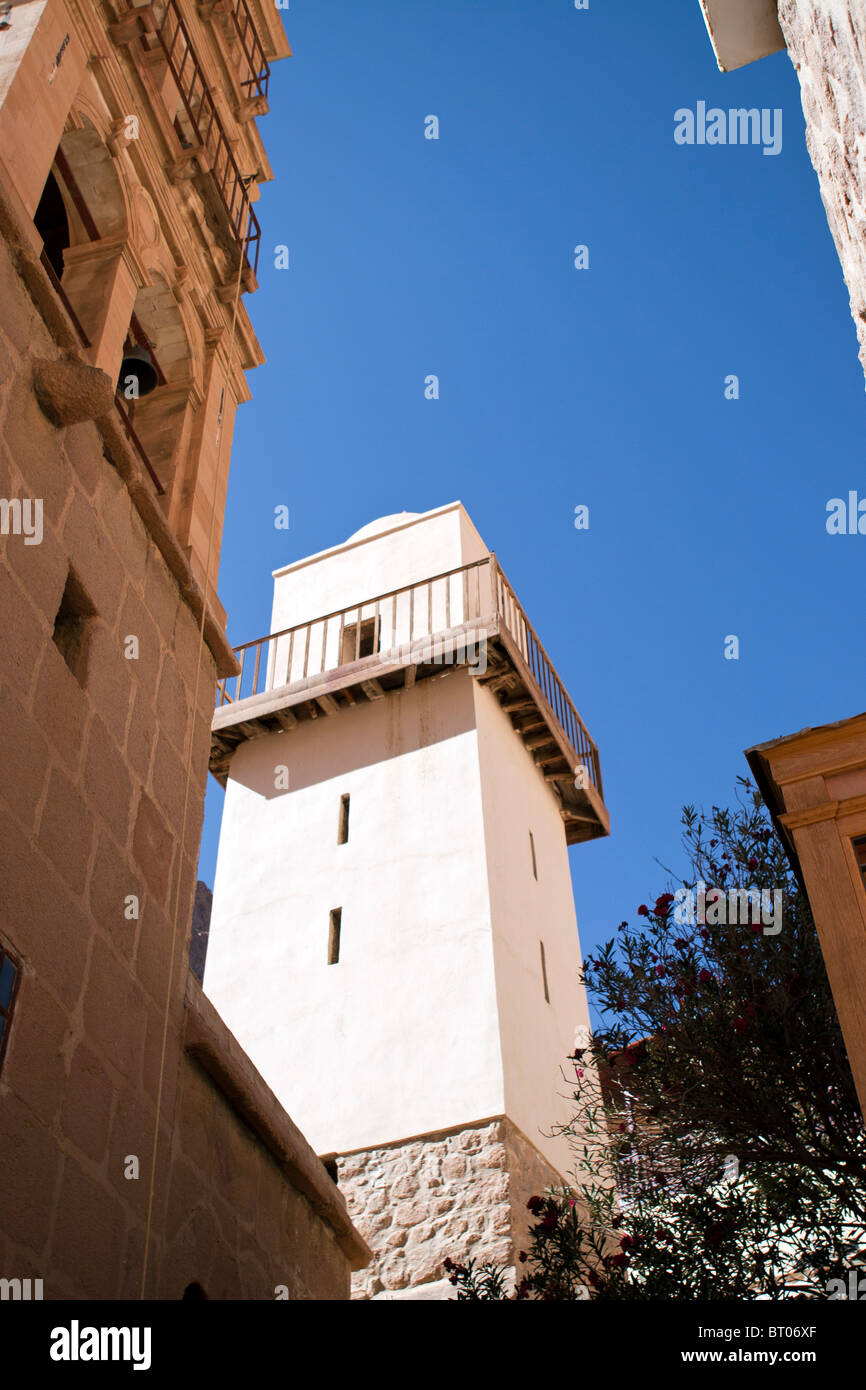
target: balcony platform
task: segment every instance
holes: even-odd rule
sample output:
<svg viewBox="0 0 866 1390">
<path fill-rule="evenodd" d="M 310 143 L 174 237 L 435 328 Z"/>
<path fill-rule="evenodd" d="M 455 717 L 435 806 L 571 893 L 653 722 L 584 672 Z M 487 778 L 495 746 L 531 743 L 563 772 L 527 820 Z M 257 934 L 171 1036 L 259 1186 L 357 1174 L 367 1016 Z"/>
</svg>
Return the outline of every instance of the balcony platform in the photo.
<svg viewBox="0 0 866 1390">
<path fill-rule="evenodd" d="M 598 752 L 493 556 L 489 559 L 434 578 L 236 649 L 241 666 L 233 698 L 223 680 L 212 726 L 211 773 L 225 787 L 233 754 L 242 742 L 271 732 L 290 731 L 306 720 L 338 716 L 341 711 L 462 667 L 495 695 L 542 776 L 558 800 L 567 843 L 577 843 L 609 834 L 609 816 L 604 803 Z M 365 624 L 377 650 L 361 656 Z M 246 658 L 254 653 L 253 679 L 244 676 Z M 258 689 L 263 652 L 266 657 L 262 689 Z M 276 671 L 295 677 L 277 685 Z M 419 623 L 428 630 L 412 637 Z"/>
</svg>

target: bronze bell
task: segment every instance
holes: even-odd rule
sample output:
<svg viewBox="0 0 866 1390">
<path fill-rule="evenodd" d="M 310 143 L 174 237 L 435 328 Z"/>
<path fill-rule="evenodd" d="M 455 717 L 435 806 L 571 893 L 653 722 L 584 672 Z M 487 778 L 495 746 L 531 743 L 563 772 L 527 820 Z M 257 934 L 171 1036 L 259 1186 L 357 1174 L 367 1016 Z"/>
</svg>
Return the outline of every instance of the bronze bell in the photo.
<svg viewBox="0 0 866 1390">
<path fill-rule="evenodd" d="M 149 394 L 158 386 L 158 375 L 148 348 L 136 345 L 126 351 L 121 364 L 117 392 L 126 399 L 134 400 Z"/>
</svg>

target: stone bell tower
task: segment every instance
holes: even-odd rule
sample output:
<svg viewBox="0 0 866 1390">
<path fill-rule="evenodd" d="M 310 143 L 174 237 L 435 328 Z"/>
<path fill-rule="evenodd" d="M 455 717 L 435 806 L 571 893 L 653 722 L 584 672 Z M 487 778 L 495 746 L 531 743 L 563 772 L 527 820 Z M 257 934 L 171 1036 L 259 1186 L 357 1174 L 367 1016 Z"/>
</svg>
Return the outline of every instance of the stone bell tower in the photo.
<svg viewBox="0 0 866 1390">
<path fill-rule="evenodd" d="M 523 1236 L 527 1196 L 563 1179 L 570 1164 L 567 1147 L 548 1133 L 563 1112 L 561 1068 L 589 1014 L 578 977 L 579 947 L 566 846 L 609 832 L 597 751 L 497 561 L 458 502 L 421 515 L 405 513 L 375 521 L 336 547 L 276 571 L 271 635 L 238 649 L 241 676 L 223 683 L 214 722 L 211 768 L 226 790 L 204 990 L 339 1181 L 351 1214 L 374 1251 L 374 1262 L 355 1284 L 356 1297 L 448 1297 L 442 1259 L 472 1256 L 510 1263 Z"/>
</svg>

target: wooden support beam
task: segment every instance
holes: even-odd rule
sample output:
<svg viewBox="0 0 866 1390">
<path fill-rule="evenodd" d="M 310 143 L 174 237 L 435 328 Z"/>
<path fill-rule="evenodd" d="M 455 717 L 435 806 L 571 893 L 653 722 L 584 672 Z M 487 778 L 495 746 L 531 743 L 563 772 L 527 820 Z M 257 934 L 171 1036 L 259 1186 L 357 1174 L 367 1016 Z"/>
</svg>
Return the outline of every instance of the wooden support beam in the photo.
<svg viewBox="0 0 866 1390">
<path fill-rule="evenodd" d="M 346 687 L 342 692 L 344 695 L 349 706 L 355 706 L 357 702 L 350 688 Z"/>
<path fill-rule="evenodd" d="M 289 709 L 275 711 L 274 718 L 284 731 L 289 731 L 298 726 L 298 720 L 296 715 Z"/>
<path fill-rule="evenodd" d="M 535 709 L 535 702 L 530 698 L 521 698 L 503 702 L 501 707 L 508 712 L 512 712 L 527 709 Z"/>
<path fill-rule="evenodd" d="M 339 710 L 339 706 L 336 700 L 330 695 L 325 694 L 316 698 L 316 702 L 325 713 L 329 715 Z"/>
<path fill-rule="evenodd" d="M 531 737 L 524 739 L 524 744 L 527 749 L 531 751 L 538 748 L 555 744 L 555 739 L 545 724 L 545 729 L 544 733 L 532 735 Z"/>
<path fill-rule="evenodd" d="M 404 688 L 409 689 L 415 684 L 417 669 L 417 665 L 412 664 L 406 666 L 404 678 Z"/>
<path fill-rule="evenodd" d="M 499 689 L 503 688 L 513 683 L 516 679 L 515 674 L 509 671 L 505 673 L 497 675 L 480 677 L 477 678 L 490 689 L 493 693 L 497 693 Z"/>
<path fill-rule="evenodd" d="M 315 719 L 319 717 L 319 711 L 314 702 L 311 701 L 304 702 L 305 707 L 309 712 L 311 718 Z"/>
<path fill-rule="evenodd" d="M 381 685 L 378 680 L 373 679 L 360 682 L 361 688 L 369 700 L 374 701 L 384 698 L 385 693 Z"/>
</svg>

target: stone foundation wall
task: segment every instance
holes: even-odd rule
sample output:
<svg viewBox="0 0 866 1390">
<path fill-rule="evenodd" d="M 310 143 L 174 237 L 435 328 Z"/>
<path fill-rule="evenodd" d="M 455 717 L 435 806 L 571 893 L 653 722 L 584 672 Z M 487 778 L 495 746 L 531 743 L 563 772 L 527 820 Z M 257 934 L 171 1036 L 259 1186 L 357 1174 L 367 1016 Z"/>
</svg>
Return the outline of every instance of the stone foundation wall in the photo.
<svg viewBox="0 0 866 1390">
<path fill-rule="evenodd" d="M 799 76 L 809 152 L 819 179 L 821 194 L 849 293 L 851 308 L 860 343 L 860 359 L 866 373 L 866 8 L 849 0 L 779 0 L 779 18 L 790 56 Z"/>
<path fill-rule="evenodd" d="M 351 1219 L 374 1253 L 369 1267 L 353 1277 L 352 1296 L 357 1299 L 400 1297 L 449 1297 L 452 1287 L 445 1282 L 444 1259 L 485 1261 L 513 1267 L 517 1251 L 526 1247 L 527 1197 L 563 1181 L 520 1131 L 505 1118 L 338 1158 L 339 1187 L 346 1198 Z"/>
</svg>

